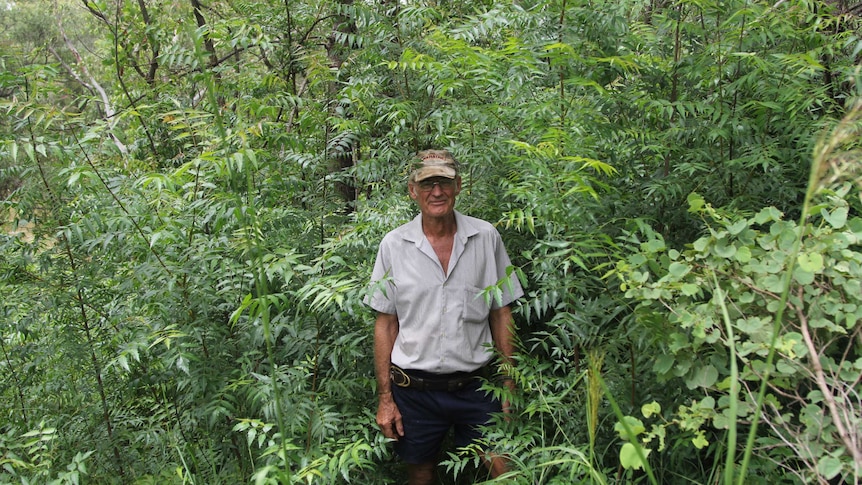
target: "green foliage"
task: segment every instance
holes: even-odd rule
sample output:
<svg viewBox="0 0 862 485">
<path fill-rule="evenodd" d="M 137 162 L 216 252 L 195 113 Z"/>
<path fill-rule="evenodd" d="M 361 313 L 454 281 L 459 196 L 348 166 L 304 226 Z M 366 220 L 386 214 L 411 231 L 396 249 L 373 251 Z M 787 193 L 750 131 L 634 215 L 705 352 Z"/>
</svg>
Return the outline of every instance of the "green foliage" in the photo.
<svg viewBox="0 0 862 485">
<path fill-rule="evenodd" d="M 404 480 L 387 444 L 373 427 L 372 314 L 361 304 L 379 238 L 416 214 L 404 188 L 409 155 L 428 146 L 447 147 L 462 161 L 464 181 L 459 210 L 497 223 L 528 294 L 515 308 L 521 342 L 514 394 L 489 382 L 488 390 L 513 401 L 515 413 L 489 427 L 488 443 L 512 458 L 505 480 L 515 483 L 712 482 L 738 457 L 733 432 L 746 430 L 762 408 L 752 468 L 765 482 L 854 478 L 848 446 L 860 424 L 849 399 L 858 389 L 858 198 L 839 183 L 858 180 L 858 129 L 816 144 L 822 126 L 832 126 L 857 96 L 858 19 L 819 2 L 537 2 L 209 2 L 196 11 L 192 2 L 12 3 L 0 15 L 0 187 L 3 221 L 0 237 L 0 358 L 2 481 L 28 483 L 400 483 Z M 447 485 L 486 479 L 476 449 L 449 454 L 442 471 Z M 831 191 L 805 213 L 806 186 Z M 809 184 L 811 152 L 823 168 Z M 791 290 L 785 307 L 778 296 L 789 281 Z M 637 426 L 614 428 L 619 415 Z M 789 315 L 774 334 L 779 309 Z M 816 224 L 793 224 L 803 214 Z"/>
<path fill-rule="evenodd" d="M 57 429 L 44 427 L 44 422 L 38 428 L 15 437 L 11 431 L 0 437 L 0 445 L 3 451 L 3 455 L 0 459 L 0 478 L 6 483 L 20 482 L 25 483 L 49 483 L 53 485 L 71 484 L 75 485 L 83 483 L 82 479 L 88 475 L 86 461 L 94 452 L 76 453 L 71 462 L 65 467 L 65 471 L 58 471 L 56 477 L 51 475 L 55 467 L 52 445 Z"/>
<path fill-rule="evenodd" d="M 804 483 L 819 477 L 849 479 L 857 474 L 851 442 L 855 440 L 860 418 L 855 402 L 860 372 L 858 333 L 860 329 L 858 278 L 862 256 L 855 249 L 862 234 L 862 220 L 847 215 L 846 187 L 816 208 L 814 223 L 804 229 L 784 219 L 779 211 L 769 207 L 748 218 L 719 213 L 697 196 L 690 197 L 691 211 L 704 217 L 710 232 L 682 252 L 667 248 L 658 233 L 644 234 L 626 261 L 617 266 L 628 297 L 638 300 L 638 321 L 653 333 L 658 353 L 652 369 L 662 381 L 683 383 L 696 399 L 653 427 L 642 441 L 665 436 L 672 423 L 681 428 L 675 439 L 683 439 L 686 431 L 693 433 L 692 442 L 698 448 L 721 436 L 721 431 L 741 427 L 759 411 L 758 383 L 766 379 L 768 386 L 761 415 L 769 430 L 758 434 L 755 453 L 774 462 Z M 784 275 L 791 275 L 786 317 L 781 325 L 773 324 L 785 288 Z M 739 364 L 739 376 L 731 375 L 731 364 Z M 775 348 L 775 361 L 769 360 L 770 349 Z M 798 251 L 794 251 L 795 241 L 802 241 Z"/>
</svg>

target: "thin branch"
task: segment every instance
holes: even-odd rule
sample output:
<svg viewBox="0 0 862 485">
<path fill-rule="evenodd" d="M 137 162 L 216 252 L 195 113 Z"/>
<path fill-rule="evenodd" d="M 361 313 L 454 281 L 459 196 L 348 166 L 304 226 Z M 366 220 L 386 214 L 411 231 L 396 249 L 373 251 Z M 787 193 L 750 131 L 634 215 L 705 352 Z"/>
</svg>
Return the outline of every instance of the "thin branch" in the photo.
<svg viewBox="0 0 862 485">
<path fill-rule="evenodd" d="M 151 55 L 151 59 L 149 65 L 149 69 L 145 77 L 146 82 L 149 84 L 153 84 L 157 70 L 159 66 L 158 60 L 160 49 L 160 47 L 155 37 L 152 33 L 152 22 L 144 0 L 138 0 L 138 5 L 142 15 L 142 17 L 147 28 L 146 31 L 147 40 L 150 45 Z"/>
<path fill-rule="evenodd" d="M 202 30 L 202 34 L 204 37 L 204 48 L 208 53 L 210 58 L 209 67 L 213 67 L 218 64 L 218 59 L 212 38 L 204 28 L 208 26 L 202 12 L 202 6 L 199 0 L 191 0 L 193 12 L 198 28 Z"/>
<path fill-rule="evenodd" d="M 294 123 L 295 117 L 298 115 L 299 107 L 298 103 L 294 103 L 294 106 L 290 113 L 289 117 L 286 124 L 286 130 L 289 134 L 292 130 L 292 127 Z M 301 81 L 298 89 L 297 98 L 299 98 L 303 95 L 308 84 L 308 77 L 303 77 Z"/>
<path fill-rule="evenodd" d="M 114 440 L 113 424 L 102 377 L 102 368 L 95 350 L 95 343 L 92 338 L 92 334 L 89 322 L 89 316 L 82 286 L 76 283 L 75 299 L 81 315 L 81 322 L 87 341 L 103 412 L 103 418 L 105 422 L 108 437 L 112 444 L 113 453 L 120 477 L 125 478 L 124 463 L 118 447 Z M 46 172 L 39 158 L 38 153 L 34 153 L 33 159 L 38 168 L 42 184 L 45 188 L 49 198 L 57 207 L 61 207 L 58 198 L 52 189 Z M 77 263 L 69 239 L 61 234 L 64 248 L 72 273 L 77 273 Z M 31 143 L 36 146 L 36 138 L 32 128 L 32 123 L 27 124 Z"/>
<path fill-rule="evenodd" d="M 147 246 L 160 265 L 166 272 L 170 276 L 174 276 L 171 272 L 149 241 L 144 232 L 136 220 L 127 209 L 123 203 L 113 191 L 101 173 L 92 161 L 88 154 L 75 133 L 73 133 L 76 142 L 88 164 L 102 183 L 110 195 L 118 205 L 123 212 L 127 215 L 138 233 L 147 245 Z"/>
<path fill-rule="evenodd" d="M 818 349 L 815 346 L 809 330 L 807 316 L 801 311 L 797 311 L 797 316 L 800 321 L 800 331 L 809 353 L 809 358 L 817 386 L 823 395 L 823 398 L 828 408 L 834 425 L 839 436 L 852 456 L 855 463 L 862 463 L 862 450 L 860 450 L 853 436 L 851 436 L 846 427 L 834 395 L 826 379 L 822 364 L 820 360 Z M 801 301 L 804 297 L 802 287 L 800 288 L 798 297 Z"/>
<path fill-rule="evenodd" d="M 107 19 L 106 15 L 100 11 L 96 10 L 94 6 L 95 4 L 87 0 L 81 0 L 81 2 L 85 8 L 87 10 L 97 18 L 110 27 L 110 24 Z"/>
<path fill-rule="evenodd" d="M 25 403 L 24 390 L 23 392 L 21 381 L 19 380 L 18 373 L 14 371 L 19 367 L 13 363 L 9 353 L 6 348 L 5 341 L 5 335 L 4 338 L 0 338 L 0 348 L 3 352 L 4 358 L 8 366 L 11 370 L 10 374 L 14 382 L 17 396 L 21 409 L 22 417 L 24 422 L 29 424 L 29 420 Z"/>
<path fill-rule="evenodd" d="M 104 110 L 104 119 L 108 125 L 108 133 L 114 144 L 120 152 L 125 160 L 128 156 L 128 149 L 124 143 L 116 136 L 113 130 L 117 122 L 116 113 L 106 92 L 96 79 L 91 75 L 77 49 L 71 42 L 66 34 L 62 24 L 62 20 L 58 13 L 57 18 L 57 26 L 60 34 L 68 50 L 72 53 L 76 60 L 76 64 L 89 81 L 87 82 L 75 73 L 71 66 L 66 65 L 58 54 L 53 48 L 48 48 L 51 52 L 66 68 L 69 73 L 80 83 L 87 89 L 91 91 L 96 91 L 101 99 Z"/>
</svg>

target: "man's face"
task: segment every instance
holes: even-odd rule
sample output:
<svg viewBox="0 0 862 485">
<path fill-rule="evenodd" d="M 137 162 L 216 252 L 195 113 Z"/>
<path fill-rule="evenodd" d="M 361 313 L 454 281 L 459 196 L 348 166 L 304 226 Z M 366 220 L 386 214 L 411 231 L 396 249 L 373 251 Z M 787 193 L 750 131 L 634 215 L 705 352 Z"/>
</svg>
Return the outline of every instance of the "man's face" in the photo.
<svg viewBox="0 0 862 485">
<path fill-rule="evenodd" d="M 456 199 L 461 190 L 461 180 L 459 176 L 454 179 L 442 177 L 433 177 L 417 182 L 413 182 L 408 185 L 410 197 L 415 200 L 418 204 L 423 217 L 442 217 L 450 215 L 454 210 Z"/>
</svg>

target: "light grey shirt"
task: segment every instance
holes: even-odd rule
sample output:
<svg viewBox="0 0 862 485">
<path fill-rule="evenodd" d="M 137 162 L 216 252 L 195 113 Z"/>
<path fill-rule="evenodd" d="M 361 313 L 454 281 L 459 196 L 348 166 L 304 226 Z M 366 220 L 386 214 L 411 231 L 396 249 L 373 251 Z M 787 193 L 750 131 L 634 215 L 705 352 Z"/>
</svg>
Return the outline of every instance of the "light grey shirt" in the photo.
<svg viewBox="0 0 862 485">
<path fill-rule="evenodd" d="M 440 373 L 475 370 L 489 362 L 493 356 L 492 337 L 489 322 L 489 310 L 508 305 L 523 295 L 523 291 L 514 272 L 507 278 L 507 269 L 511 264 L 498 231 L 488 222 L 461 214 L 455 211 L 457 229 L 447 275 L 422 229 L 421 215 L 387 234 L 381 241 L 371 279 L 372 290 L 364 302 L 378 312 L 397 315 L 399 330 L 392 352 L 391 362 L 403 368 Z M 501 283 L 502 297 L 487 302 L 481 293 L 487 288 Z"/>
</svg>

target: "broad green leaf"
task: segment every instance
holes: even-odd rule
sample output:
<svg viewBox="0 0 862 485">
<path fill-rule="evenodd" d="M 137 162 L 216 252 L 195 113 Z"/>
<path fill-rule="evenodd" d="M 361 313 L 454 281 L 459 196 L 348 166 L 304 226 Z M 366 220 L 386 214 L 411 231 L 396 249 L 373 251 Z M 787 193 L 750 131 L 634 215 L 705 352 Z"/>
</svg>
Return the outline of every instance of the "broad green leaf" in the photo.
<svg viewBox="0 0 862 485">
<path fill-rule="evenodd" d="M 664 241 L 660 239 L 652 239 L 645 245 L 648 251 L 653 253 L 662 251 L 666 248 Z"/>
<path fill-rule="evenodd" d="M 807 252 L 805 253 L 800 253 L 797 258 L 797 262 L 801 270 L 808 272 L 813 273 L 820 272 L 823 268 L 824 262 L 822 254 L 811 252 Z"/>
<path fill-rule="evenodd" d="M 688 195 L 687 200 L 689 207 L 689 212 L 696 213 L 701 211 L 705 205 L 705 201 L 702 196 L 694 192 L 693 192 Z"/>
<path fill-rule="evenodd" d="M 658 355 L 653 364 L 653 371 L 659 374 L 664 374 L 668 372 L 673 366 L 675 362 L 674 356 L 666 354 Z"/>
<path fill-rule="evenodd" d="M 717 256 L 723 258 L 732 258 L 736 253 L 736 248 L 733 243 L 724 239 L 719 239 L 713 247 L 713 253 Z"/>
<path fill-rule="evenodd" d="M 750 249 L 746 246 L 742 246 L 737 249 L 735 256 L 736 260 L 743 264 L 747 263 L 751 260 L 752 254 Z"/>
<path fill-rule="evenodd" d="M 681 286 L 681 290 L 682 294 L 688 296 L 692 296 L 696 295 L 700 292 L 700 288 L 698 285 L 690 283 L 686 283 Z"/>
<path fill-rule="evenodd" d="M 750 317 L 748 318 L 743 318 L 736 320 L 735 325 L 742 332 L 749 334 L 753 334 L 765 329 L 765 328 L 769 328 L 769 321 L 763 319 L 758 317 Z"/>
<path fill-rule="evenodd" d="M 741 233 L 745 229 L 748 227 L 748 221 L 743 219 L 727 226 L 726 227 L 727 231 L 732 235 L 737 235 Z"/>
<path fill-rule="evenodd" d="M 821 214 L 826 221 L 835 229 L 840 229 L 844 227 L 847 222 L 849 212 L 849 208 L 845 206 L 846 207 L 838 207 L 829 213 L 825 208 L 821 210 Z"/>
<path fill-rule="evenodd" d="M 716 405 L 715 399 L 711 396 L 706 396 L 697 403 L 697 407 L 701 409 L 708 410 L 714 410 Z"/>
<path fill-rule="evenodd" d="M 621 439 L 628 440 L 636 439 L 636 437 L 644 432 L 646 428 L 641 420 L 632 416 L 624 416 L 625 422 L 627 424 L 634 436 L 629 436 L 625 426 L 620 422 L 615 423 L 614 428 L 619 435 Z"/>
<path fill-rule="evenodd" d="M 693 445 L 698 449 L 702 449 L 709 445 L 709 441 L 705 438 L 705 434 L 701 431 L 701 432 L 696 433 L 696 435 L 692 440 Z"/>
<path fill-rule="evenodd" d="M 626 443 L 621 447 L 620 456 L 620 464 L 627 469 L 642 469 L 644 464 L 638 454 L 635 445 L 631 443 Z M 649 456 L 651 450 L 643 447 L 641 449 L 645 458 Z"/>
<path fill-rule="evenodd" d="M 784 287 L 784 282 L 783 278 L 779 275 L 771 274 L 761 279 L 756 283 L 763 287 L 762 288 L 770 292 L 774 293 L 779 294 L 783 291 Z"/>
<path fill-rule="evenodd" d="M 654 415 L 657 415 L 661 413 L 661 406 L 658 402 L 655 401 L 642 405 L 641 410 L 642 414 L 645 418 L 649 418 Z"/>
<path fill-rule="evenodd" d="M 670 275 L 674 276 L 676 278 L 681 278 L 687 274 L 691 270 L 691 266 L 684 263 L 674 262 L 670 264 L 668 271 Z"/>
<path fill-rule="evenodd" d="M 699 367 L 690 377 L 686 379 L 686 384 L 690 390 L 698 387 L 705 388 L 709 388 L 713 386 L 718 379 L 718 371 L 713 365 L 706 365 L 705 366 Z"/>
<path fill-rule="evenodd" d="M 763 224 L 768 222 L 772 222 L 781 220 L 783 214 L 777 209 L 773 207 L 763 208 L 755 217 L 754 220 L 757 224 Z"/>
<path fill-rule="evenodd" d="M 705 251 L 709 245 L 711 241 L 711 237 L 701 237 L 693 243 L 693 247 L 696 251 L 701 252 Z"/>
<path fill-rule="evenodd" d="M 805 270 L 801 267 L 796 267 L 793 272 L 793 276 L 796 281 L 801 285 L 809 285 L 814 282 L 815 278 L 815 273 Z"/>
<path fill-rule="evenodd" d="M 840 474 L 843 468 L 842 461 L 835 457 L 827 455 L 822 457 L 817 464 L 817 469 L 818 473 L 828 480 L 832 480 Z"/>
</svg>

